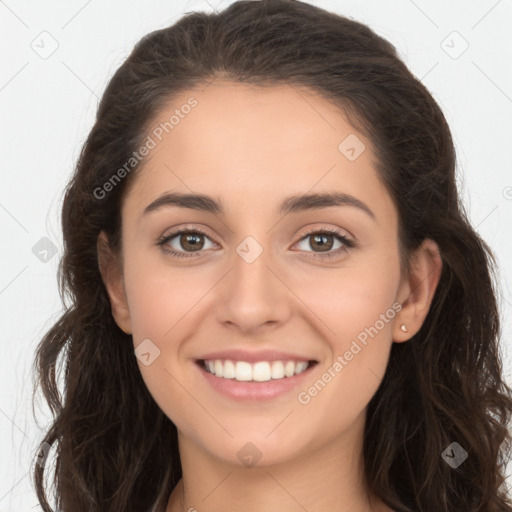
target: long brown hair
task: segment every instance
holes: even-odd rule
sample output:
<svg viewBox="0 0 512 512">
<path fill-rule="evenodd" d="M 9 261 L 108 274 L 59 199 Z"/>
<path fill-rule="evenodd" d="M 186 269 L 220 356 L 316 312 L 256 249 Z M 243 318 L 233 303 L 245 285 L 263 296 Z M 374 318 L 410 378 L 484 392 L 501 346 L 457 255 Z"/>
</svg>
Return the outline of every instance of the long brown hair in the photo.
<svg viewBox="0 0 512 512">
<path fill-rule="evenodd" d="M 140 146 L 155 115 L 177 93 L 220 77 L 256 85 L 288 84 L 312 90 L 341 108 L 352 125 L 371 140 L 377 159 L 376 167 L 399 212 L 399 236 L 403 268 L 407 268 L 408 256 L 427 237 L 439 245 L 444 268 L 431 307 L 421 330 L 407 343 L 393 343 L 388 368 L 381 385 L 368 406 L 364 437 L 364 466 L 368 489 L 399 512 L 512 512 L 512 506 L 505 492 L 505 465 L 510 458 L 511 440 L 508 426 L 512 409 L 512 391 L 504 381 L 499 350 L 500 322 L 496 296 L 495 259 L 490 249 L 471 226 L 457 193 L 454 144 L 445 117 L 431 95 L 400 60 L 394 47 L 363 24 L 300 1 L 288 0 L 237 1 L 218 13 L 190 12 L 170 27 L 152 32 L 141 39 L 108 84 L 98 108 L 96 120 L 81 151 L 76 168 L 66 190 L 62 210 L 64 252 L 59 269 L 59 290 L 66 310 L 40 342 L 34 362 L 37 380 L 55 419 L 40 444 L 41 451 L 56 450 L 52 480 L 56 507 L 65 512 L 149 512 L 155 505 L 164 506 L 181 473 L 176 428 L 156 404 L 143 382 L 135 359 L 132 339 L 117 326 L 112 316 L 109 299 L 99 271 L 96 244 L 99 231 L 106 230 L 113 250 L 120 250 L 121 221 L 120 204 L 141 163 L 104 194 L 95 193 Z M 48 501 L 49 465 L 37 463 L 33 470 L 38 498 L 45 512 L 53 511 Z M 454 469 L 440 455 L 455 441 L 469 454 L 467 460 Z M 64 387 L 59 390 L 57 369 L 64 368 Z"/>
</svg>

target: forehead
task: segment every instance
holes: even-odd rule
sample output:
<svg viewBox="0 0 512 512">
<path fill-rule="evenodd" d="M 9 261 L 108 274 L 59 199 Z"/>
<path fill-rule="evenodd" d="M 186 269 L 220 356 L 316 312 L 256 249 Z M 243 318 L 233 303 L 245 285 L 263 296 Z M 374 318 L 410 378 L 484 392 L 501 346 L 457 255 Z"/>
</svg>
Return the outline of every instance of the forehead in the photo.
<svg viewBox="0 0 512 512">
<path fill-rule="evenodd" d="M 236 166 L 270 159 L 278 162 L 276 167 L 286 159 L 292 162 L 309 153 L 308 161 L 315 160 L 319 162 L 324 160 L 322 150 L 327 152 L 326 159 L 338 153 L 338 144 L 344 136 L 355 131 L 345 120 L 340 111 L 331 103 L 309 90 L 292 85 L 258 86 L 233 82 L 215 82 L 205 87 L 183 92 L 169 101 L 168 105 L 155 118 L 153 126 L 164 126 L 174 111 L 181 112 L 192 99 L 196 104 L 188 113 L 174 118 L 175 125 L 163 135 L 163 139 L 156 149 L 155 156 L 162 150 L 174 151 L 173 160 L 177 162 L 183 157 L 195 161 L 213 160 Z"/>
<path fill-rule="evenodd" d="M 184 91 L 172 98 L 158 113 L 149 125 L 148 134 L 156 144 L 137 171 L 137 178 L 126 199 L 128 204 L 140 213 L 148 203 L 167 191 L 196 192 L 227 198 L 230 204 L 247 207 L 277 204 L 282 197 L 294 194 L 339 191 L 358 197 L 382 214 L 393 215 L 391 200 L 374 170 L 375 159 L 369 140 L 355 130 L 335 105 L 310 90 L 287 84 L 283 85 L 262 87 L 232 82 L 215 81 L 209 85 Z"/>
</svg>

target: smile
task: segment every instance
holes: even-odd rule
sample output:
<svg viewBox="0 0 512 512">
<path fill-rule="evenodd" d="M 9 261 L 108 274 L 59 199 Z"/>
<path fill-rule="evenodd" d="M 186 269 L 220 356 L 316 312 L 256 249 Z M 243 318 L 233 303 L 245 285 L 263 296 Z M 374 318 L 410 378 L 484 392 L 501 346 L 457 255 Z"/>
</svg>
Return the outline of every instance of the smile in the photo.
<svg viewBox="0 0 512 512">
<path fill-rule="evenodd" d="M 242 382 L 263 382 L 288 378 L 292 377 L 305 371 L 314 361 L 262 361 L 251 363 L 244 361 L 233 361 L 228 359 L 224 360 L 217 359 L 215 360 L 201 360 L 200 363 L 205 370 L 217 377 L 225 379 L 232 379 Z"/>
</svg>

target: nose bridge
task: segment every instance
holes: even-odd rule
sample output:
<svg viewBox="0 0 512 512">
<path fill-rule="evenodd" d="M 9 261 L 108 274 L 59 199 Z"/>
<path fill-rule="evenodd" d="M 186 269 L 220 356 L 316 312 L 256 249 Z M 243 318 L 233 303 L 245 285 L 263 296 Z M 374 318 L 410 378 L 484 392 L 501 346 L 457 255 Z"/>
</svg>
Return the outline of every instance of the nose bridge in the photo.
<svg viewBox="0 0 512 512">
<path fill-rule="evenodd" d="M 269 268 L 273 259 L 270 248 L 269 237 L 262 240 L 263 235 L 255 236 L 248 234 L 235 248 L 235 252 L 233 260 L 234 270 L 233 279 L 236 287 L 243 291 L 244 295 L 247 293 L 271 293 L 269 287 L 269 280 L 273 281 L 275 278 Z M 258 237 L 261 243 L 257 240 L 256 236 Z M 271 289 L 273 283 L 270 283 Z"/>
<path fill-rule="evenodd" d="M 231 272 L 230 272 L 217 309 L 220 313 L 219 320 L 238 325 L 243 330 L 249 330 L 270 322 L 281 322 L 287 315 L 288 309 L 286 295 L 286 288 L 276 274 L 273 263 L 275 259 L 270 246 L 270 239 L 263 230 L 261 235 L 247 235 L 234 249 Z M 256 237 L 262 240 L 261 244 Z"/>
</svg>

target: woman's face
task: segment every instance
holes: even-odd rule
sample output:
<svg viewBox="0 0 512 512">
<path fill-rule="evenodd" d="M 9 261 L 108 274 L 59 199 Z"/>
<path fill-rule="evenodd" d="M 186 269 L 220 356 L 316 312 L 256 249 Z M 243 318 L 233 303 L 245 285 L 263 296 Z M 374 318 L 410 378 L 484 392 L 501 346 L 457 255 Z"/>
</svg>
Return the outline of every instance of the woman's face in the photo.
<svg viewBox="0 0 512 512">
<path fill-rule="evenodd" d="M 179 429 L 180 437 L 213 457 L 237 464 L 268 464 L 287 460 L 334 443 L 356 430 L 361 432 L 367 405 L 383 378 L 392 342 L 400 336 L 397 314 L 408 290 L 401 284 L 397 232 L 397 211 L 374 169 L 370 144 L 328 101 L 288 85 L 262 89 L 236 83 L 216 81 L 203 90 L 195 89 L 179 94 L 152 124 L 142 168 L 122 203 L 125 315 L 115 310 L 116 321 L 132 334 L 141 374 L 154 400 Z M 227 372 L 226 378 L 207 372 L 203 360 L 209 360 L 214 372 Z M 201 195 L 201 199 L 174 200 L 180 196 Z M 294 377 L 285 376 L 303 370 L 306 361 L 316 361 Z M 169 238 L 179 228 L 190 232 Z"/>
</svg>

